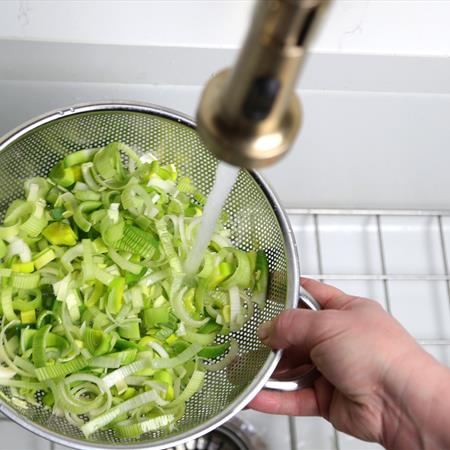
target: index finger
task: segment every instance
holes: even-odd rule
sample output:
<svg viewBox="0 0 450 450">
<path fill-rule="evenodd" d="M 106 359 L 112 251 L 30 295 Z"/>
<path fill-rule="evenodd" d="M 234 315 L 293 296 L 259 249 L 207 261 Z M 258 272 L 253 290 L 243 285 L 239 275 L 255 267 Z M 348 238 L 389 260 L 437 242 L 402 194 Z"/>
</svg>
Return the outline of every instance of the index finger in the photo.
<svg viewBox="0 0 450 450">
<path fill-rule="evenodd" d="M 334 286 L 328 285 L 312 279 L 301 277 L 301 286 L 309 292 L 316 301 L 320 304 L 323 309 L 343 309 L 347 304 L 355 299 L 355 297 L 346 294 L 342 291 Z"/>
</svg>

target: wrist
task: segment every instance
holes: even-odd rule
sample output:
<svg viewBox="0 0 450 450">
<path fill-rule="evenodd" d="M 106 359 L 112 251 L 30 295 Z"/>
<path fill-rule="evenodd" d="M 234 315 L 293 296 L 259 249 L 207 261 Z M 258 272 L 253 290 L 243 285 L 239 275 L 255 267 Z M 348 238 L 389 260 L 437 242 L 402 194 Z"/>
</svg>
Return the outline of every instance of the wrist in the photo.
<svg viewBox="0 0 450 450">
<path fill-rule="evenodd" d="M 383 420 L 383 445 L 389 450 L 424 450 L 440 448 L 450 448 L 450 434 L 448 424 L 450 389 L 450 370 L 439 363 L 419 347 L 414 354 L 400 360 L 396 364 L 395 370 L 390 370 L 385 382 L 385 412 Z"/>
</svg>

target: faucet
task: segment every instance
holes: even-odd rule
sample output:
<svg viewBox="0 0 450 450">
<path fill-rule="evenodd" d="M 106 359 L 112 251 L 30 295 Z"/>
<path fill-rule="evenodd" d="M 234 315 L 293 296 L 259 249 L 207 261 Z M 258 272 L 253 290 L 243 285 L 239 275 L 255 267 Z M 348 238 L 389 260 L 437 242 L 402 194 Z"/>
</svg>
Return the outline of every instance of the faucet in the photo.
<svg viewBox="0 0 450 450">
<path fill-rule="evenodd" d="M 254 11 L 253 21 L 235 66 L 231 69 L 223 70 L 210 79 L 203 91 L 197 112 L 198 132 L 212 153 L 221 160 L 236 166 L 248 168 L 260 168 L 268 166 L 276 162 L 288 151 L 296 136 L 301 122 L 301 109 L 299 100 L 294 91 L 296 82 L 306 51 L 308 38 L 311 34 L 312 26 L 317 20 L 319 14 L 327 0 L 259 0 Z"/>
</svg>

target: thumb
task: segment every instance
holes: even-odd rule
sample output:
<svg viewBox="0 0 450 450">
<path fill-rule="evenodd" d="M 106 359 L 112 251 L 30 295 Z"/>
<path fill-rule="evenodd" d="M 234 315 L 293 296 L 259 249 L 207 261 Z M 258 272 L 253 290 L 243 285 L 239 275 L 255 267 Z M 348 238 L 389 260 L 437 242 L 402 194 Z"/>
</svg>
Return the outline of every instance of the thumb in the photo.
<svg viewBox="0 0 450 450">
<path fill-rule="evenodd" d="M 258 334 L 263 343 L 275 349 L 285 349 L 291 347 L 297 347 L 302 349 L 302 352 L 309 354 L 313 347 L 329 337 L 336 333 L 336 329 L 339 325 L 337 319 L 340 312 L 335 310 L 321 311 L 314 311 L 299 309 L 290 309 L 282 312 L 278 317 L 271 321 L 262 324 L 258 330 Z"/>
</svg>

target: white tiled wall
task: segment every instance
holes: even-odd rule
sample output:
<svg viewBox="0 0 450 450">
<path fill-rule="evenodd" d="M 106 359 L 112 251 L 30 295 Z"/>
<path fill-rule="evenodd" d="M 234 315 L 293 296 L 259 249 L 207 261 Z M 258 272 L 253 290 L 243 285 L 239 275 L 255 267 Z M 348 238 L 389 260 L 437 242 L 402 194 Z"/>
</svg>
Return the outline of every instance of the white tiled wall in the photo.
<svg viewBox="0 0 450 450">
<path fill-rule="evenodd" d="M 437 359 L 448 366 L 450 366 L 450 346 L 436 345 L 424 345 L 424 348 Z"/>
<path fill-rule="evenodd" d="M 321 273 L 332 275 L 349 275 L 362 276 L 383 274 L 378 239 L 376 217 L 372 215 L 367 216 L 317 215 L 316 222 L 319 227 L 320 255 L 322 270 L 320 270 L 313 215 L 293 214 L 291 218 L 300 256 L 302 274 L 316 276 Z M 423 216 L 382 216 L 380 220 L 386 270 L 388 275 L 439 275 L 445 274 L 445 269 L 437 217 Z M 450 304 L 445 281 L 397 280 L 388 282 L 388 292 L 392 314 L 419 340 L 442 340 L 450 339 Z M 296 449 L 321 450 L 351 450 L 382 449 L 380 445 L 364 442 L 339 432 L 336 437 L 333 428 L 325 420 L 318 418 L 296 418 Z M 386 301 L 383 280 L 361 280 L 325 279 L 324 281 L 334 285 L 347 292 L 377 300 L 386 307 Z M 450 345 L 425 344 L 424 348 L 444 364 L 450 365 Z M 450 255 L 450 219 L 444 216 L 442 220 L 446 252 Z"/>
<path fill-rule="evenodd" d="M 418 339 L 441 339 L 450 337 L 450 316 L 447 291 L 445 281 L 432 282 L 420 281 L 391 281 L 389 287 L 391 295 L 392 312 L 408 330 L 411 333 Z"/>
<path fill-rule="evenodd" d="M 331 284 L 335 286 L 345 292 L 351 293 L 354 295 L 358 295 L 362 297 L 373 299 L 377 301 L 386 309 L 386 305 L 384 289 L 382 281 L 364 280 L 343 280 L 325 279 L 324 282 Z"/>
<path fill-rule="evenodd" d="M 323 273 L 333 274 L 337 273 L 342 274 L 351 274 L 360 273 L 375 274 L 381 272 L 380 260 L 377 242 L 377 238 L 375 222 L 375 218 L 371 216 L 339 216 L 337 221 L 336 216 L 319 216 L 318 221 L 320 233 L 320 239 L 323 269 Z"/>
<path fill-rule="evenodd" d="M 416 217 L 395 216 L 389 217 L 385 216 L 381 218 L 381 226 L 382 227 L 386 261 L 386 272 L 389 274 L 425 274 L 429 273 L 438 274 L 444 274 L 444 269 L 441 246 L 439 236 L 437 217 L 428 216 L 422 217 Z"/>
<path fill-rule="evenodd" d="M 307 274 L 318 274 L 320 271 L 317 252 L 317 246 L 315 240 L 315 229 L 313 216 L 307 215 L 291 215 L 290 218 L 292 228 L 297 242 L 298 250 L 300 257 L 300 268 L 302 273 Z"/>
</svg>

